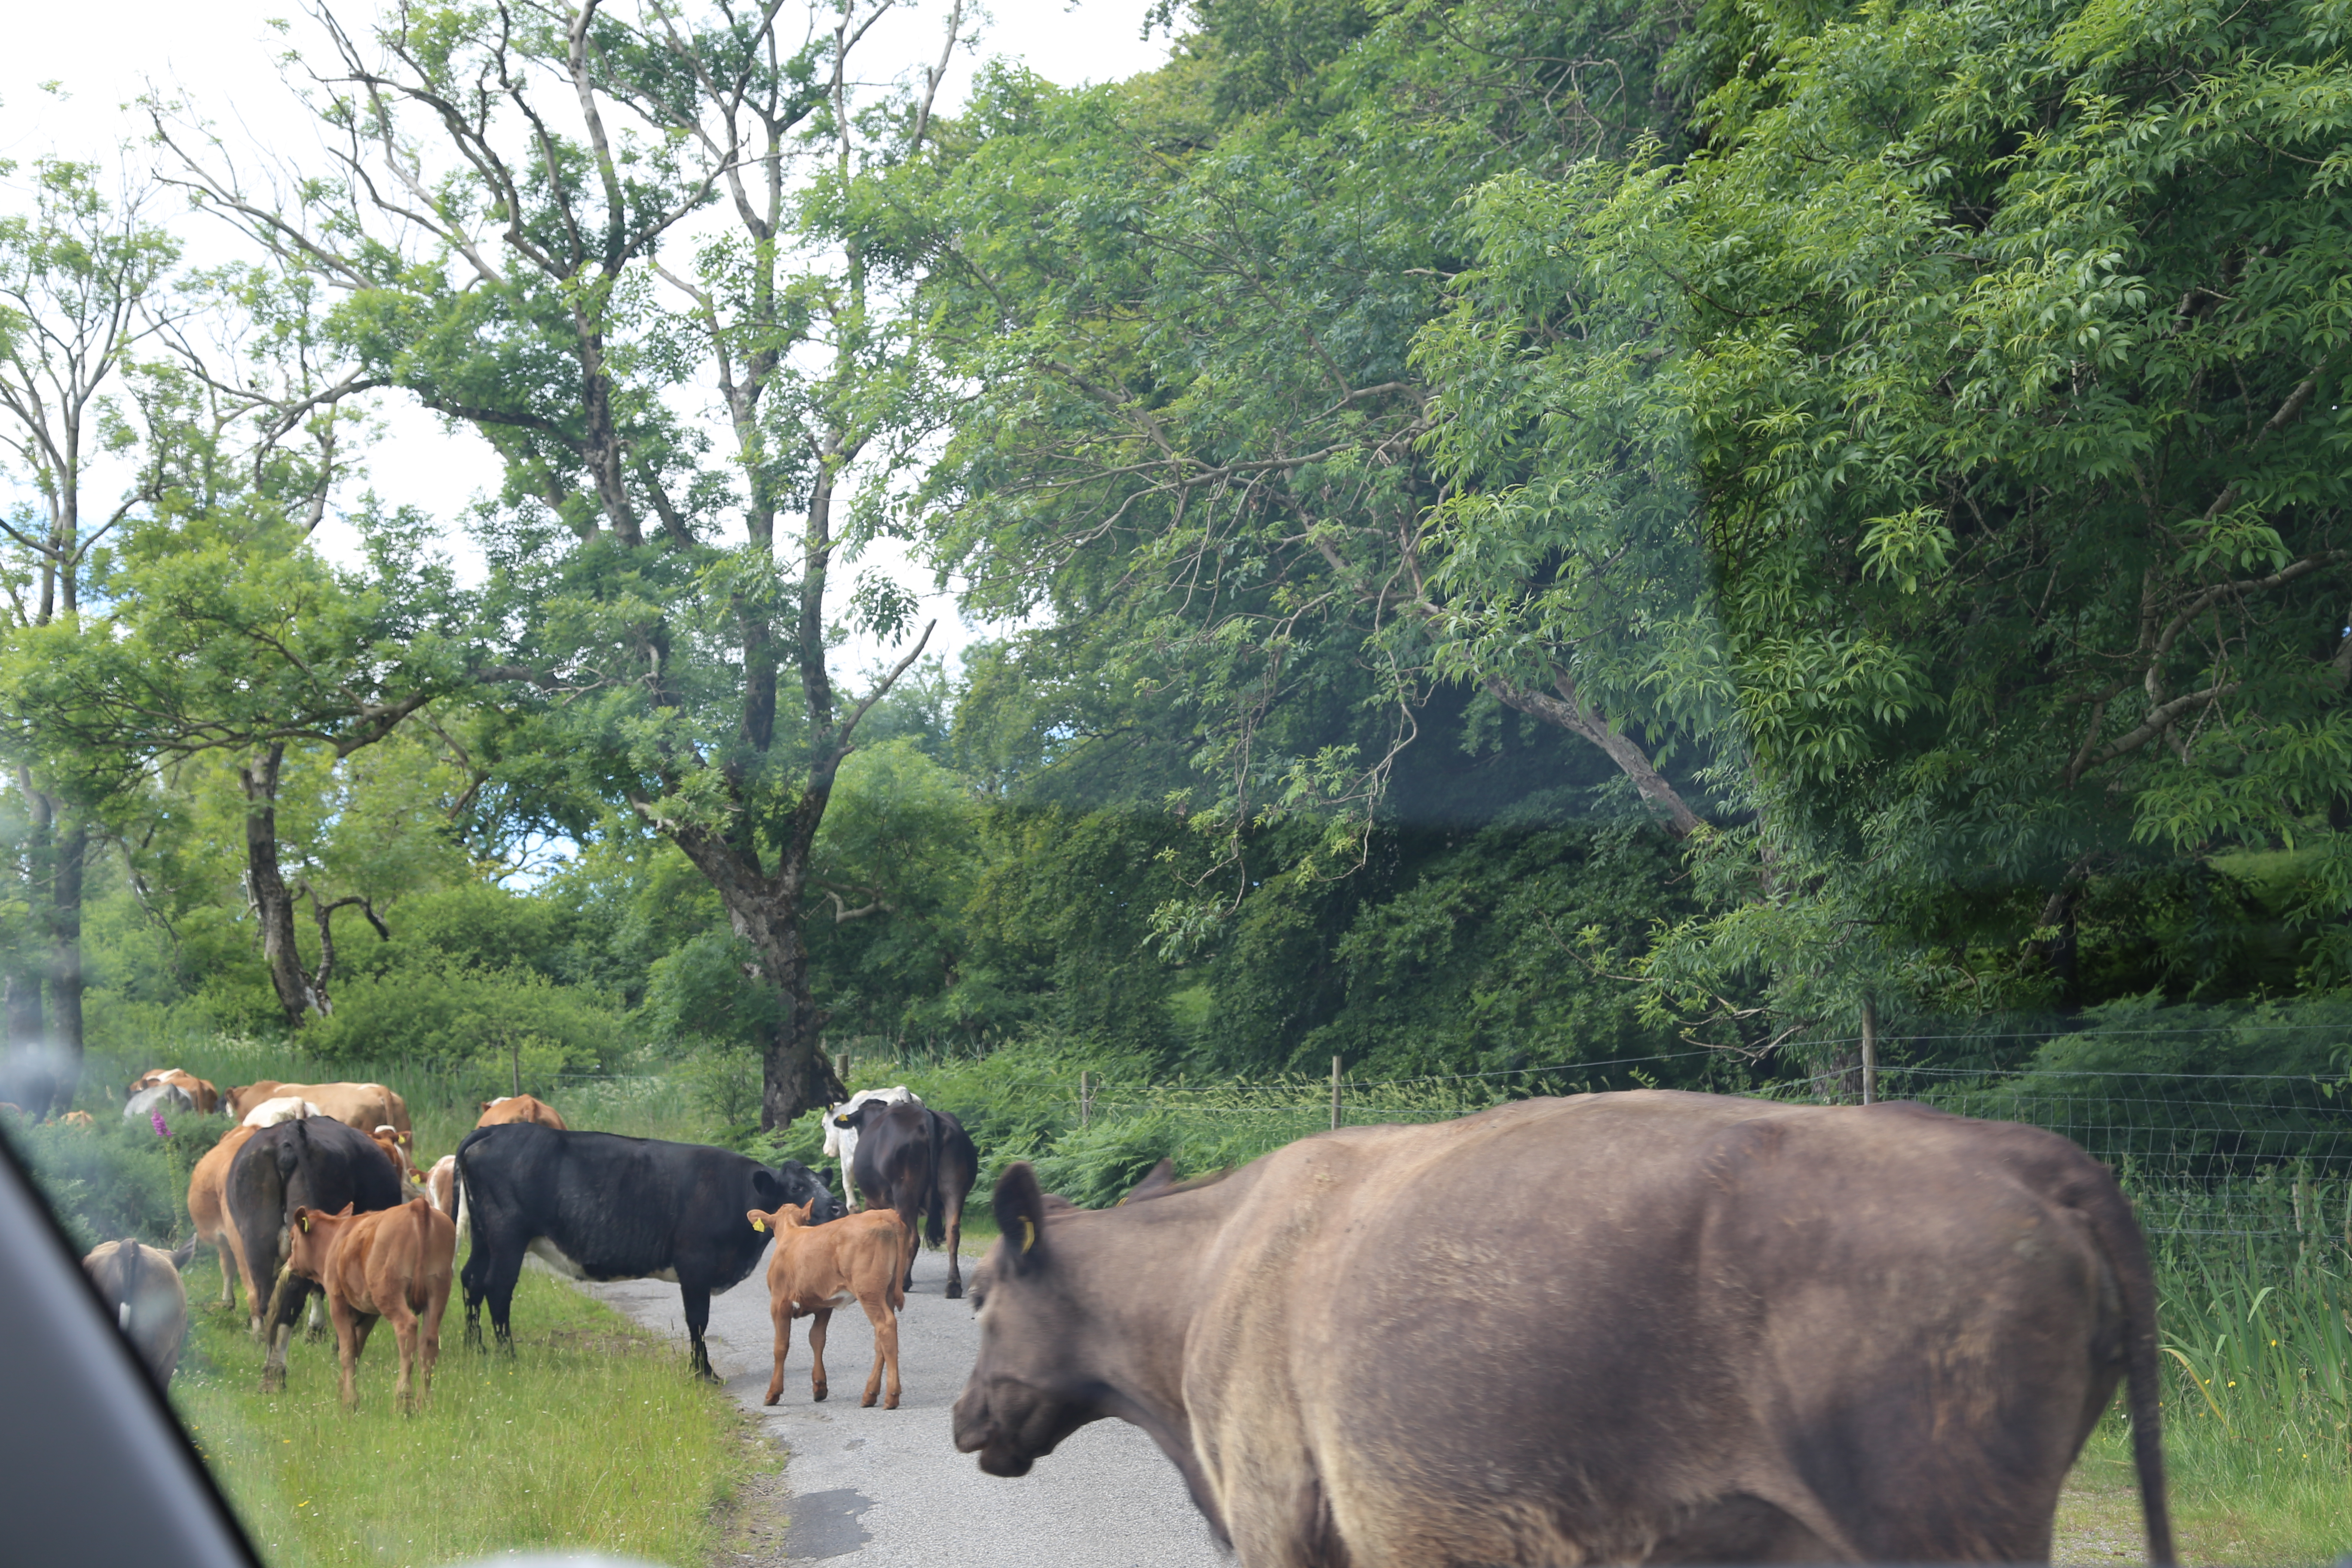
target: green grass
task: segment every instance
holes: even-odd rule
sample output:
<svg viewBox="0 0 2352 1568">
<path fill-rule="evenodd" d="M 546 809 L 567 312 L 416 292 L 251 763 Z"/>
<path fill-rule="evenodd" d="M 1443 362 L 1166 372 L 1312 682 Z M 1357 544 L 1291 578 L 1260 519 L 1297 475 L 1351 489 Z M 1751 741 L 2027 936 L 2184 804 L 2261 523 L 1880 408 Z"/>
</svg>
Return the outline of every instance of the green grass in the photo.
<svg viewBox="0 0 2352 1568">
<path fill-rule="evenodd" d="M 173 1401 L 267 1562 L 293 1568 L 346 1564 L 441 1564 L 512 1549 L 597 1552 L 700 1567 L 718 1546 L 725 1507 L 756 1467 L 779 1462 L 751 1433 L 730 1398 L 688 1375 L 683 1352 L 551 1278 L 527 1271 L 515 1297 L 516 1359 L 467 1351 L 458 1305 L 452 1300 L 432 1396 L 417 1415 L 402 1417 L 393 1405 L 398 1352 L 388 1328 L 379 1326 L 360 1363 L 358 1409 L 341 1407 L 333 1337 L 290 1346 L 287 1389 L 275 1396 L 258 1393 L 260 1349 L 229 1316 L 198 1307 Z M 190 1268 L 191 1300 L 207 1304 L 218 1291 L 217 1275 L 202 1263 Z"/>
</svg>

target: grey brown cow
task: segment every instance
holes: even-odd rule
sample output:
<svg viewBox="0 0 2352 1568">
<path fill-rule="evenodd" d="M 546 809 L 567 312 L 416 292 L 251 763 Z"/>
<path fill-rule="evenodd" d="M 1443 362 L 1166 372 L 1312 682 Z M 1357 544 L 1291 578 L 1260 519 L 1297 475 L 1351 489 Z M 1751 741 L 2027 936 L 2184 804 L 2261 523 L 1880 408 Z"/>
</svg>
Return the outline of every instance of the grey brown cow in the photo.
<svg viewBox="0 0 2352 1568">
<path fill-rule="evenodd" d="M 2152 1562 L 2173 1563 L 2158 1440 L 2154 1295 L 2143 1239 L 2110 1173 L 2054 1134 L 1901 1105 L 1813 1108 L 1660 1090 L 1522 1101 L 1444 1125 L 1349 1129 L 1302 1140 L 1211 1184 L 1160 1190 L 1100 1213 L 1051 1205 L 1025 1163 L 1007 1168 L 993 1200 L 1002 1236 L 973 1279 L 982 1350 L 954 1414 L 954 1441 L 992 1474 L 1018 1477 L 1080 1426 L 1113 1415 L 1143 1427 L 1183 1473 L 1194 1501 L 1246 1567 L 1452 1563 L 2047 1562 L 2060 1487 L 2080 1447 L 2126 1378 Z"/>
</svg>

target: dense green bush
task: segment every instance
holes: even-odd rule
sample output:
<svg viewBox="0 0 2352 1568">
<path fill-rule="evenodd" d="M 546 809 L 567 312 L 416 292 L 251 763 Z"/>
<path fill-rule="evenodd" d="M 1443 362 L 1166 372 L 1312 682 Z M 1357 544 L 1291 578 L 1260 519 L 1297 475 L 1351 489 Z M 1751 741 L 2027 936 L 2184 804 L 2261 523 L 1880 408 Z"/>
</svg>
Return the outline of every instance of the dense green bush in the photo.
<svg viewBox="0 0 2352 1568">
<path fill-rule="evenodd" d="M 56 1120 L 34 1126 L 9 1121 L 5 1127 L 12 1146 L 29 1167 L 75 1244 L 84 1251 L 104 1241 L 131 1237 L 158 1245 L 172 1245 L 191 1235 L 184 1201 L 191 1170 L 232 1125 L 226 1116 L 166 1115 L 169 1136 L 159 1136 L 149 1121 L 126 1121 L 119 1109 L 100 1102 L 88 1104 L 96 1124 L 88 1128 Z"/>
<path fill-rule="evenodd" d="M 625 1047 L 625 1017 L 610 998 L 588 988 L 557 984 L 535 971 L 476 969 L 445 959 L 405 963 L 394 971 L 353 978 L 337 988 L 334 1013 L 303 1030 L 302 1054 L 327 1063 L 366 1058 L 404 1059 L 436 1068 L 474 1070 L 503 1082 L 518 1064 L 526 1081 L 544 1081 L 560 1070 L 605 1070 L 618 1059 Z"/>
</svg>

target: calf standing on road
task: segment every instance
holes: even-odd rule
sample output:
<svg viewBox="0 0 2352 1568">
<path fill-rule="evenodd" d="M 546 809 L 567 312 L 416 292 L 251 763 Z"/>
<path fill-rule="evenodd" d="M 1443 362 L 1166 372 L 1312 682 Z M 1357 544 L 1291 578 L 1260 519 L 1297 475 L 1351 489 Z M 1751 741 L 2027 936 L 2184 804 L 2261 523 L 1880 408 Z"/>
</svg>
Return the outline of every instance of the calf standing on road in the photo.
<svg viewBox="0 0 2352 1568">
<path fill-rule="evenodd" d="M 767 1276 L 775 1333 L 773 1368 L 764 1404 L 776 1405 L 781 1394 L 793 1318 L 813 1317 L 809 1336 L 813 1358 L 812 1397 L 823 1403 L 829 1394 L 823 1352 L 832 1310 L 855 1303 L 864 1308 L 875 1330 L 876 1358 L 861 1399 L 861 1407 L 872 1407 L 887 1367 L 887 1409 L 898 1408 L 901 1393 L 897 1315 L 906 1298 L 898 1269 L 910 1238 L 895 1211 L 874 1209 L 811 1228 L 808 1205 L 784 1205 L 772 1212 L 748 1211 L 754 1231 L 774 1229 L 777 1237 Z"/>
</svg>

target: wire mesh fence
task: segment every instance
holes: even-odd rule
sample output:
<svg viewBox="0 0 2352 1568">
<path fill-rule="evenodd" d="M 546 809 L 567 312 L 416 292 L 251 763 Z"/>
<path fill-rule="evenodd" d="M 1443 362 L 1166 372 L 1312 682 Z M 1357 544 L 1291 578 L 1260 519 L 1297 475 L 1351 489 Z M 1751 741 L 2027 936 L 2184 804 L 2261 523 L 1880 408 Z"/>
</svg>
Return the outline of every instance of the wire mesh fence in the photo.
<svg viewBox="0 0 2352 1568">
<path fill-rule="evenodd" d="M 2160 1247 L 2172 1238 L 2195 1248 L 2239 1242 L 2309 1256 L 2315 1248 L 2352 1251 L 2352 1089 L 2313 1075 L 2035 1070 L 1999 1073 L 1948 1068 L 1895 1066 L 1879 1069 L 1879 1098 L 1911 1100 L 1968 1116 L 2019 1121 L 2064 1135 L 2115 1170 L 2139 1206 L 2145 1228 Z M 1621 1085 L 1685 1062 L 1680 1055 L 1443 1077 L 1389 1080 L 1299 1078 L 1256 1084 L 1125 1085 L 1076 1078 L 1051 1080 L 1068 1113 L 1095 1137 L 1162 1142 L 1190 1152 L 1189 1164 L 1241 1163 L 1327 1127 L 1441 1121 L 1526 1095 Z M 1775 1100 L 1834 1103 L 1857 1098 L 1860 1085 L 1850 1070 L 1736 1090 Z"/>
</svg>

